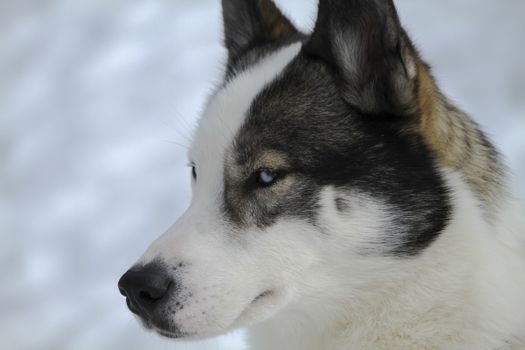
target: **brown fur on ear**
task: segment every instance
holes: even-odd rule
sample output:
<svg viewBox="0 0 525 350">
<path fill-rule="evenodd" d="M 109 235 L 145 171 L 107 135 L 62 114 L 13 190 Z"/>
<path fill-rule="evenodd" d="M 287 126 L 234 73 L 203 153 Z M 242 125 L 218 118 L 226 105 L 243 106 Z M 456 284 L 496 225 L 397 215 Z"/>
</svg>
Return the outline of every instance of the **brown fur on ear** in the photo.
<svg viewBox="0 0 525 350">
<path fill-rule="evenodd" d="M 300 34 L 289 19 L 285 16 L 282 13 L 272 0 L 222 0 L 224 27 L 224 42 L 228 52 L 228 66 L 231 66 L 250 51 L 255 48 L 260 47 L 280 41 L 292 39 Z"/>
<path fill-rule="evenodd" d="M 270 38 L 275 40 L 284 39 L 288 38 L 299 33 L 297 30 L 287 17 L 285 17 L 273 2 L 268 0 L 257 0 L 257 4 L 261 15 L 261 19 L 263 24 L 267 29 L 267 33 L 269 34 Z"/>
<path fill-rule="evenodd" d="M 432 150 L 438 154 L 439 158 L 447 165 L 456 169 L 457 166 L 452 156 L 447 154 L 446 149 L 446 143 L 443 139 L 442 133 L 439 129 L 439 119 L 440 117 L 436 107 L 436 99 L 440 98 L 435 84 L 427 68 L 423 63 L 419 63 L 417 71 L 418 87 L 418 107 L 419 105 L 420 118 L 419 122 L 420 130 L 427 144 Z"/>
<path fill-rule="evenodd" d="M 419 110 L 417 124 L 417 128 L 428 146 L 441 164 L 462 174 L 464 179 L 485 206 L 489 208 L 498 202 L 504 183 L 504 169 L 498 153 L 479 128 L 477 124 L 466 114 L 452 105 L 439 90 L 427 66 L 419 61 L 417 70 L 418 90 L 418 106 Z"/>
</svg>

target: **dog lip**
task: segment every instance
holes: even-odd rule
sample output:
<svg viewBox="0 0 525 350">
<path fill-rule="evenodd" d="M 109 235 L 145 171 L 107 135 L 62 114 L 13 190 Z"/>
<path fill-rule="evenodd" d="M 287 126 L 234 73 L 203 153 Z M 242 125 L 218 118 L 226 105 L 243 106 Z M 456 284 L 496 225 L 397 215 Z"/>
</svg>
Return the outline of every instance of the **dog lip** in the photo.
<svg viewBox="0 0 525 350">
<path fill-rule="evenodd" d="M 168 330 L 154 326 L 153 328 L 155 332 L 162 336 L 163 337 L 171 339 L 178 339 L 190 337 L 194 335 L 194 333 L 186 333 L 178 331 Z"/>
<path fill-rule="evenodd" d="M 154 330 L 160 335 L 167 338 L 172 339 L 176 339 L 182 337 L 182 334 L 176 334 L 169 331 L 164 330 L 155 328 L 157 329 Z"/>
<path fill-rule="evenodd" d="M 261 293 L 256 297 L 255 296 L 254 300 L 250 303 L 253 304 L 262 299 L 273 295 L 275 294 L 275 291 L 270 289 L 267 290 Z"/>
</svg>

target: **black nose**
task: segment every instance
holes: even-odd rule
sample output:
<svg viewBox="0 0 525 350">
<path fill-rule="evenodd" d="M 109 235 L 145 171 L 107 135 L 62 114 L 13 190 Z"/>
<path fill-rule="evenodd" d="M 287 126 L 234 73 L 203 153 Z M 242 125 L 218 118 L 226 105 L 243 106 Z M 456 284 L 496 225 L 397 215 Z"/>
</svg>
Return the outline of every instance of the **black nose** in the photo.
<svg viewBox="0 0 525 350">
<path fill-rule="evenodd" d="M 127 271 L 121 278 L 118 283 L 119 290 L 122 295 L 126 297 L 126 301 L 129 308 L 132 312 L 142 317 L 148 318 L 152 316 L 156 308 L 168 295 L 172 285 L 172 281 L 167 274 L 165 269 L 158 263 L 151 263 L 147 265 L 134 267 Z"/>
</svg>

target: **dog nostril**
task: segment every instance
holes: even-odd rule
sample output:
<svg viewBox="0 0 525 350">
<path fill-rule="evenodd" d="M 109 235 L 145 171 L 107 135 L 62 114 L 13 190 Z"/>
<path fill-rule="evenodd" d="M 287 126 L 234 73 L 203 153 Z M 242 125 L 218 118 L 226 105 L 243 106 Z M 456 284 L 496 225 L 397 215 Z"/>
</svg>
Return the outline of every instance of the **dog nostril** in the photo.
<svg viewBox="0 0 525 350">
<path fill-rule="evenodd" d="M 146 301 L 152 302 L 157 301 L 163 298 L 167 293 L 172 283 L 168 283 L 164 286 L 157 287 L 151 286 L 150 288 L 143 290 L 139 291 L 138 296 L 142 299 Z"/>
<path fill-rule="evenodd" d="M 153 301 L 158 299 L 158 297 L 156 298 L 152 297 L 150 293 L 151 292 L 145 291 L 140 291 L 139 293 L 139 297 L 145 300 L 148 300 Z"/>
</svg>

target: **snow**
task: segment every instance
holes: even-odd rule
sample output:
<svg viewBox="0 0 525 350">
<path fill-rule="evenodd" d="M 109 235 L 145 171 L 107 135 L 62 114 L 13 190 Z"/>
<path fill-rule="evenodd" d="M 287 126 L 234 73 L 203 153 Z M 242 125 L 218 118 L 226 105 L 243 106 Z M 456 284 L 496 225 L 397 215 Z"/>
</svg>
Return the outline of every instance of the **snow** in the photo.
<svg viewBox="0 0 525 350">
<path fill-rule="evenodd" d="M 116 288 L 117 279 L 140 255 L 151 241 L 163 232 L 183 211 L 189 200 L 189 176 L 185 154 L 192 128 L 207 95 L 220 78 L 225 53 L 220 44 L 220 9 L 218 0 L 111 0 L 74 1 L 70 0 L 4 0 L 0 5 L 0 204 L 0 349 L 242 349 L 242 333 L 194 344 L 172 343 L 143 331 L 131 316 Z M 525 48 L 523 44 L 525 1 L 507 0 L 504 4 L 487 0 L 397 0 L 401 16 L 446 92 L 488 130 L 517 176 L 519 194 L 524 197 L 525 159 Z M 303 29 L 312 28 L 316 5 L 313 0 L 278 1 Z"/>
</svg>

